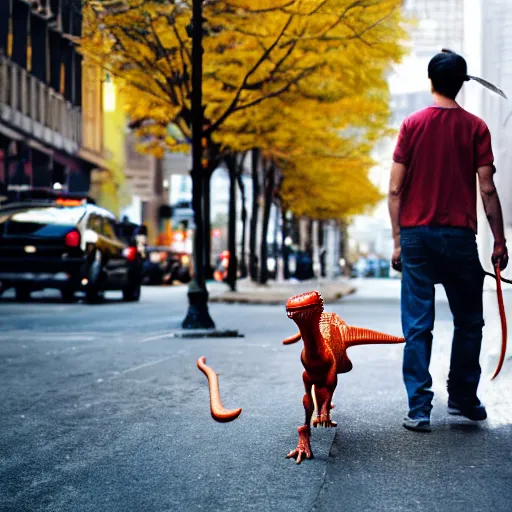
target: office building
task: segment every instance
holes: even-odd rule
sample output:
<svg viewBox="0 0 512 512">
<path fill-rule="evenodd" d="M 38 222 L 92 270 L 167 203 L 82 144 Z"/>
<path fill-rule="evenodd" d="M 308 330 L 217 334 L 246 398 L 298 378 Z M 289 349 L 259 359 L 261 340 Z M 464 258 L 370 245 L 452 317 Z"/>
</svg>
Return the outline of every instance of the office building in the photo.
<svg viewBox="0 0 512 512">
<path fill-rule="evenodd" d="M 1 0 L 0 5 L 0 188 L 39 187 L 51 187 L 85 193 L 89 191 L 91 170 L 103 164 L 100 134 L 94 133 L 94 123 L 98 123 L 98 119 L 90 119 L 101 115 L 100 97 L 94 98 L 94 90 L 84 98 L 83 88 L 82 58 L 71 38 L 80 36 L 82 23 L 80 3 L 63 0 Z M 84 131 L 83 99 L 90 102 L 87 110 L 88 116 Z M 92 121 L 93 129 L 86 127 Z"/>
</svg>

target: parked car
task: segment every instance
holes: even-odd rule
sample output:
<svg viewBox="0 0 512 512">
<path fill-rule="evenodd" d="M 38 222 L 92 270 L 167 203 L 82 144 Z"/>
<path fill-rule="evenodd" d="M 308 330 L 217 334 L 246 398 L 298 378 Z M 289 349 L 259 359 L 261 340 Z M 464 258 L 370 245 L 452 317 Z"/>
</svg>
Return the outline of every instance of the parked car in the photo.
<svg viewBox="0 0 512 512">
<path fill-rule="evenodd" d="M 129 240 L 121 240 L 117 234 L 118 224 L 114 215 L 107 210 L 96 206 L 90 199 L 49 193 L 46 197 L 43 193 L 19 200 L 11 200 L 0 204 L 0 289 L 14 288 L 18 300 L 27 301 L 30 297 L 31 292 L 48 288 L 59 289 L 64 301 L 73 301 L 76 292 L 84 292 L 88 302 L 98 302 L 106 290 L 122 290 L 124 301 L 138 301 L 141 292 L 142 259 L 134 242 Z"/>
<path fill-rule="evenodd" d="M 357 260 L 357 262 L 353 265 L 352 270 L 352 277 L 357 278 L 368 277 L 369 269 L 368 261 L 366 258 L 362 257 Z"/>
<path fill-rule="evenodd" d="M 354 265 L 351 272 L 351 276 L 357 278 L 386 278 L 390 277 L 390 261 L 384 258 L 370 257 L 366 258 L 362 256 Z"/>
<path fill-rule="evenodd" d="M 295 260 L 296 262 L 296 267 L 294 275 L 295 278 L 301 281 L 311 279 L 313 279 L 315 276 L 313 268 L 313 261 L 311 255 L 306 251 L 297 251 Z"/>
<path fill-rule="evenodd" d="M 379 261 L 379 277 L 385 278 L 389 278 L 390 276 L 390 268 L 391 268 L 389 259 L 381 258 Z"/>
<path fill-rule="evenodd" d="M 216 263 L 214 271 L 214 278 L 216 281 L 223 282 L 227 279 L 228 274 L 228 270 L 230 258 L 230 251 L 224 250 L 217 256 Z"/>
<path fill-rule="evenodd" d="M 147 246 L 145 250 L 147 256 L 143 262 L 142 281 L 144 285 L 154 285 L 171 284 L 176 281 L 183 283 L 188 283 L 191 279 L 191 255 L 184 253 L 180 253 L 173 251 L 169 248 L 165 247 Z"/>
</svg>

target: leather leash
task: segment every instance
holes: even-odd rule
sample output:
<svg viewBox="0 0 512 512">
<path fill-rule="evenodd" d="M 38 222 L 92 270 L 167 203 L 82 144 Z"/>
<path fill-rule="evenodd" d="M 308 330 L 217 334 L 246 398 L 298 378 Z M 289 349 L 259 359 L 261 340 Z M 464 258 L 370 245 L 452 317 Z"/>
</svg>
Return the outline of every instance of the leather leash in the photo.
<svg viewBox="0 0 512 512">
<path fill-rule="evenodd" d="M 495 379 L 501 371 L 505 358 L 507 346 L 507 323 L 503 297 L 501 282 L 504 282 L 508 284 L 512 284 L 512 281 L 506 279 L 501 276 L 501 272 L 499 266 L 495 267 L 496 275 L 485 271 L 485 275 L 489 276 L 495 279 L 497 283 L 497 298 L 502 330 L 502 338 L 500 358 L 497 367 L 491 380 Z"/>
</svg>

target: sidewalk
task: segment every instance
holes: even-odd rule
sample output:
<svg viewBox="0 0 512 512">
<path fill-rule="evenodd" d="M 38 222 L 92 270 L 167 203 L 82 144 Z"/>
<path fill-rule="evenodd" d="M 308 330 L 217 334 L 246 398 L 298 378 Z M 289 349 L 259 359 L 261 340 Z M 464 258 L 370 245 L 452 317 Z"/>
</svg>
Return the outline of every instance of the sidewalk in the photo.
<svg viewBox="0 0 512 512">
<path fill-rule="evenodd" d="M 498 360 L 501 346 L 501 325 L 498 306 L 495 281 L 486 277 L 483 296 L 484 315 L 485 325 L 483 331 L 483 360 L 489 360 L 489 366 L 494 368 Z M 351 281 L 357 292 L 351 300 L 363 301 L 380 300 L 400 300 L 400 291 L 401 281 L 397 279 L 355 279 Z M 508 334 L 507 354 L 508 364 L 512 366 L 512 338 L 510 334 L 512 322 L 512 285 L 503 283 L 503 296 L 508 326 Z M 436 315 L 436 325 L 441 326 L 447 338 L 451 338 L 453 330 L 453 321 L 450 313 L 448 322 L 442 321 Z M 435 286 L 435 295 L 436 305 L 440 306 L 449 303 L 443 286 L 439 284 Z"/>
<path fill-rule="evenodd" d="M 223 303 L 235 303 L 280 305 L 284 304 L 288 298 L 294 295 L 309 291 L 318 290 L 321 294 L 326 304 L 334 302 L 347 295 L 354 293 L 357 290 L 349 280 L 340 278 L 335 280 L 319 279 L 304 281 L 300 282 L 295 280 L 278 282 L 271 280 L 265 285 L 260 285 L 252 282 L 249 278 L 237 281 L 237 292 L 230 291 L 224 283 L 207 284 L 210 294 L 210 302 Z"/>
</svg>

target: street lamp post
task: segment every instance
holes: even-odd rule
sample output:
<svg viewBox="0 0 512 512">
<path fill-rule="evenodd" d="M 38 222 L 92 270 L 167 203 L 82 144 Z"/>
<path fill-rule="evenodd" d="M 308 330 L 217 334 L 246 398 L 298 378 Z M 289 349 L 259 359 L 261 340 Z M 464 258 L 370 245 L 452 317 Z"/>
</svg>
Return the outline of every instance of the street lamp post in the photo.
<svg viewBox="0 0 512 512">
<path fill-rule="evenodd" d="M 205 269 L 203 258 L 204 230 L 203 217 L 203 176 L 204 171 L 202 162 L 203 152 L 202 144 L 203 126 L 202 87 L 203 59 L 202 37 L 203 33 L 202 22 L 202 0 L 193 0 L 192 25 L 191 29 L 192 41 L 192 90 L 191 99 L 192 153 L 192 204 L 194 212 L 195 230 L 193 246 L 193 254 L 194 276 L 189 286 L 188 295 L 189 304 L 187 314 L 182 323 L 183 329 L 213 329 L 215 325 L 209 314 L 208 307 L 208 292 L 206 288 Z"/>
</svg>

